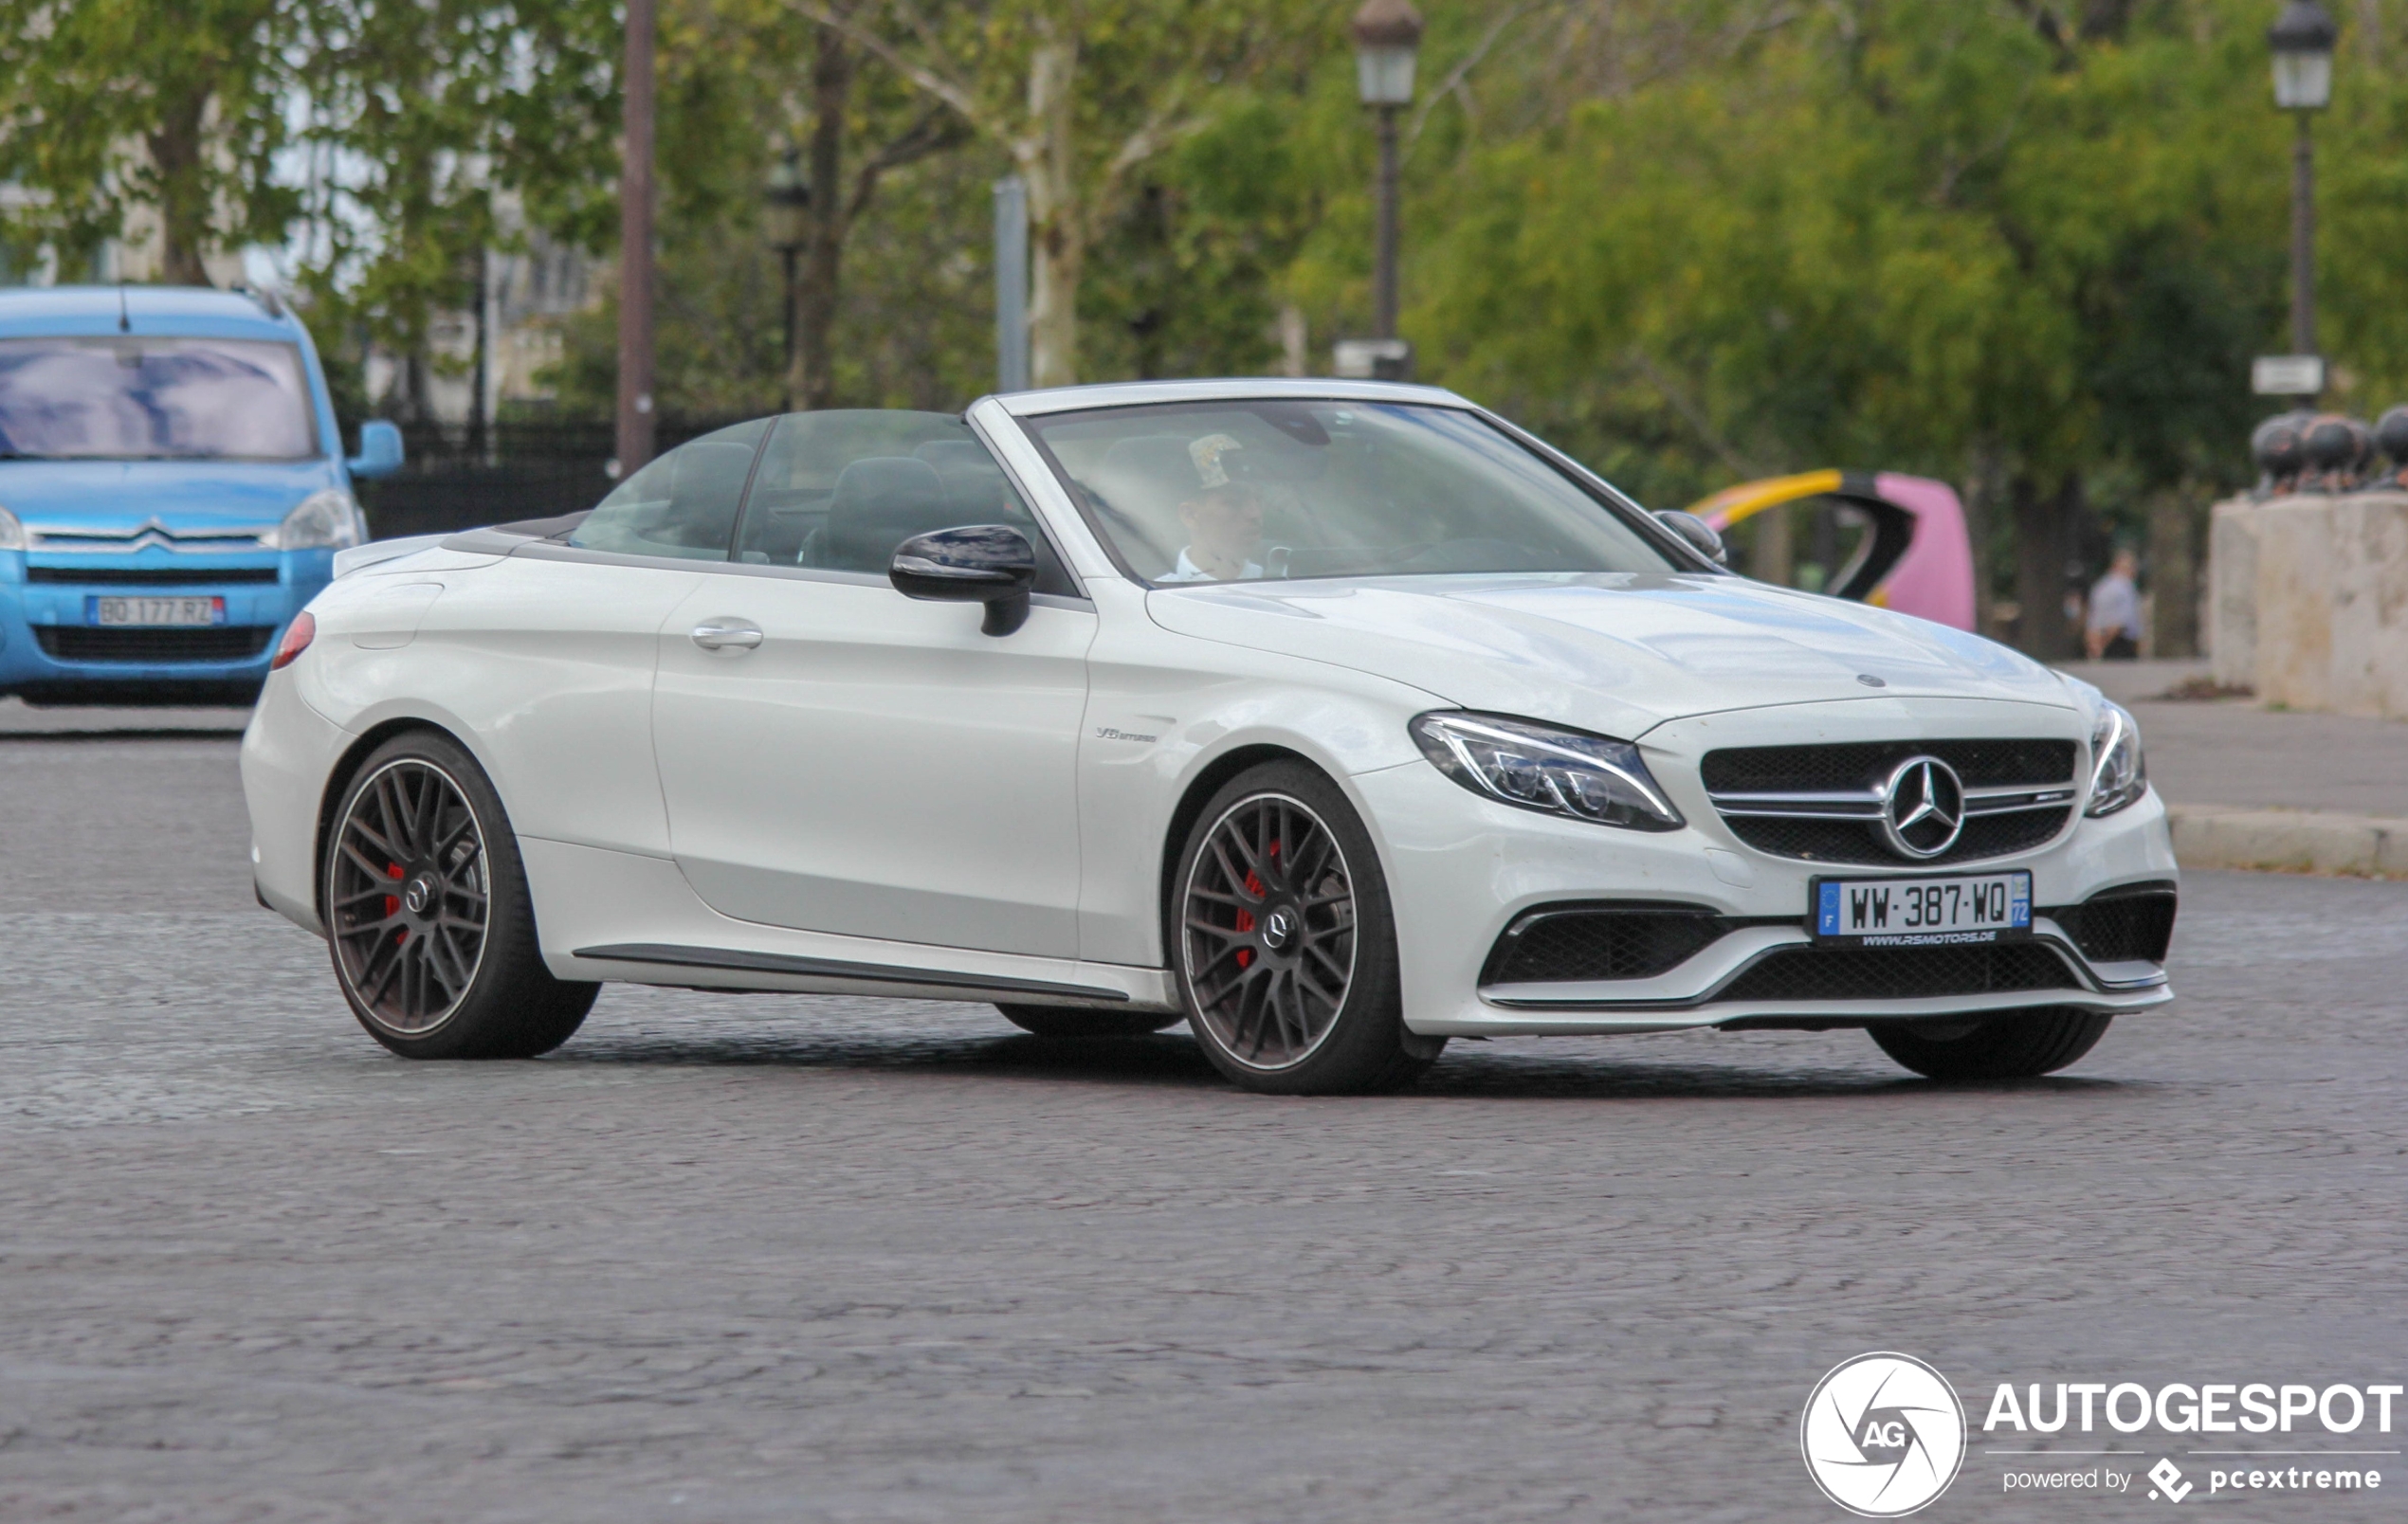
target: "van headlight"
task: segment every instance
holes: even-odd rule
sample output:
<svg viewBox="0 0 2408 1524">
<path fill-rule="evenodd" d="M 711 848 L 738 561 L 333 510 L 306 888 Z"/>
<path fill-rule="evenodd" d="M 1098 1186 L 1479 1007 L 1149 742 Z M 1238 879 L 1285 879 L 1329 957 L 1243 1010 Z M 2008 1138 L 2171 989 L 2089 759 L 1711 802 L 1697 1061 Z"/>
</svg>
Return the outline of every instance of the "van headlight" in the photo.
<svg viewBox="0 0 2408 1524">
<path fill-rule="evenodd" d="M 26 550 L 29 548 L 28 537 L 20 520 L 5 508 L 0 508 L 0 550 Z"/>
<path fill-rule="evenodd" d="M 2136 720 L 2125 708 L 2103 698 L 2091 739 L 2093 770 L 2086 815 L 2092 818 L 2109 815 L 2137 802 L 2147 790 L 2144 759 Z"/>
<path fill-rule="evenodd" d="M 1508 717 L 1443 710 L 1416 717 L 1409 728 L 1418 746 L 1440 771 L 1471 791 L 1505 804 L 1601 825 L 1652 831 L 1677 830 L 1686 823 L 1651 776 L 1635 747 L 1627 742 Z"/>
<path fill-rule="evenodd" d="M 276 529 L 261 539 L 264 547 L 283 551 L 312 549 L 343 549 L 361 544 L 367 537 L 363 515 L 350 493 L 331 487 L 313 494 L 291 511 Z"/>
</svg>

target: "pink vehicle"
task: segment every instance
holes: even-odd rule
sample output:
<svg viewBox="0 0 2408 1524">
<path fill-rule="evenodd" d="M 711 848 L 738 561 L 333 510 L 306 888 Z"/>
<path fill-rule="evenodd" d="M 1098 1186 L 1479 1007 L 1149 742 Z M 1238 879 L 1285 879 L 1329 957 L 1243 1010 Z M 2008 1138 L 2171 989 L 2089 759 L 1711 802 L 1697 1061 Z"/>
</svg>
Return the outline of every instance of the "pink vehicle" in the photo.
<svg viewBox="0 0 2408 1524">
<path fill-rule="evenodd" d="M 1827 583 L 1827 591 L 1972 632 L 1976 626 L 1973 559 L 1962 508 L 1955 492 L 1942 481 L 1896 474 L 1826 470 L 1743 483 L 1715 494 L 1688 509 L 1722 535 L 1759 513 L 1811 497 L 1833 497 L 1869 520 L 1853 555 Z"/>
</svg>

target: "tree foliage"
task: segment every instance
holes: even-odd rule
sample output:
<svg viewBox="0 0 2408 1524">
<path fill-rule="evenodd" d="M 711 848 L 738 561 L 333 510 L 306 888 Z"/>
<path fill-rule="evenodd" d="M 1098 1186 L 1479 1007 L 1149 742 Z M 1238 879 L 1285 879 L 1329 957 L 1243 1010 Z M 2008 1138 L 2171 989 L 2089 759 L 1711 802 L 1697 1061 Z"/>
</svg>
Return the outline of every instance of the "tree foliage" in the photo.
<svg viewBox="0 0 2408 1524">
<path fill-rule="evenodd" d="M 2244 472 L 2248 358 L 2285 340 L 2289 125 L 2269 101 L 2264 0 L 1430 0 L 1418 100 L 1405 115 L 1405 318 L 1424 375 L 1526 418 L 1645 496 L 1672 504 L 1747 474 L 1831 464 L 1923 470 L 1967 485 L 2001 590 L 2045 605 L 2089 537 L 2177 492 L 2196 499 Z M 1324 365 L 1330 341 L 1368 322 L 1371 136 L 1355 94 L 1346 7 L 1250 0 L 663 0 L 662 396 L 685 411 L 893 401 L 958 406 L 992 375 L 988 182 L 1006 172 L 1029 180 L 1037 244 L 1034 324 L 1040 381 L 1263 371 Z M 618 9 L 598 0 L 0 0 L 0 172 L 43 194 L 7 228 L 14 244 L 84 252 L 148 206 L 176 251 L 278 241 L 301 226 L 318 311 L 397 352 L 423 349 L 429 314 L 463 304 L 480 251 L 536 227 L 606 254 L 614 229 Z M 2323 349 L 2337 361 L 2333 402 L 2371 411 L 2408 392 L 2408 0 L 2348 4 L 2332 110 L 2319 118 Z M 796 366 L 788 374 L 780 270 L 762 222 L 762 181 L 786 153 L 803 156 L 813 193 Z M 609 393 L 608 310 L 571 324 L 563 406 Z"/>
<path fill-rule="evenodd" d="M 279 239 L 300 206 L 297 190 L 275 174 L 276 158 L 290 137 L 284 110 L 301 49 L 314 19 L 313 0 L 0 0 L 0 180 L 11 181 L 35 198 L 4 230 L 20 261 L 46 247 L 69 271 L 86 263 L 103 242 L 129 233 L 129 214 L 141 208 L 156 213 L 159 262 L 171 280 L 203 282 L 202 255 L 216 246 Z"/>
</svg>

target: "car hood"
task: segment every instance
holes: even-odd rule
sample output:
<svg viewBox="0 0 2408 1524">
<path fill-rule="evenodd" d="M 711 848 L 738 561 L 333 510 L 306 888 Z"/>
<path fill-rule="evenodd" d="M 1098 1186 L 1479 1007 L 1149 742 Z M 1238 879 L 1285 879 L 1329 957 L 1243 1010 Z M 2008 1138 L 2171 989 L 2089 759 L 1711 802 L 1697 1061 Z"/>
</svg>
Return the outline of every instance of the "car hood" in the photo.
<svg viewBox="0 0 2408 1524">
<path fill-rule="evenodd" d="M 272 527 L 312 492 L 344 483 L 338 465 L 319 459 L 299 462 L 145 461 L 0 461 L 0 504 L 31 529 L 129 534 L 155 518 L 171 532 Z"/>
<path fill-rule="evenodd" d="M 1146 602 L 1156 623 L 1183 634 L 1346 666 L 1411 684 L 1466 707 L 1549 719 L 1629 739 L 1675 717 L 1779 704 L 1924 696 L 2000 699 L 2077 709 L 2080 701 L 2053 673 L 1999 644 L 1943 626 L 1866 606 L 1723 575 L 1653 573 L 1560 575 L 1525 573 L 1212 585 L 1155 590 Z"/>
</svg>

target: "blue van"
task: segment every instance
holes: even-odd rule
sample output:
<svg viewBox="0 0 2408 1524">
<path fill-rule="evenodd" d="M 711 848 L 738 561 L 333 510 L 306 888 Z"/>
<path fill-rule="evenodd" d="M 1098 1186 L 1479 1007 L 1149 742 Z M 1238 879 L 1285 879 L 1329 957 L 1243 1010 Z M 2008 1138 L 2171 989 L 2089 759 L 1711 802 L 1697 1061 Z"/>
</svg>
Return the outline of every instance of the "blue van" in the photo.
<svg viewBox="0 0 2408 1524">
<path fill-rule="evenodd" d="M 392 472 L 402 463 L 400 432 L 387 422 L 362 426 L 359 457 L 345 460 L 323 372 L 303 324 L 271 297 L 202 288 L 128 286 L 0 290 L 0 691 L 37 704 L 251 703 L 285 625 L 329 581 L 334 553 L 367 535 L 351 481 Z"/>
</svg>

